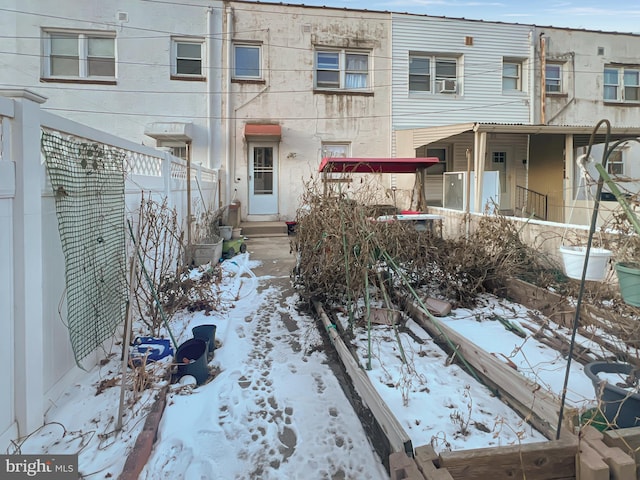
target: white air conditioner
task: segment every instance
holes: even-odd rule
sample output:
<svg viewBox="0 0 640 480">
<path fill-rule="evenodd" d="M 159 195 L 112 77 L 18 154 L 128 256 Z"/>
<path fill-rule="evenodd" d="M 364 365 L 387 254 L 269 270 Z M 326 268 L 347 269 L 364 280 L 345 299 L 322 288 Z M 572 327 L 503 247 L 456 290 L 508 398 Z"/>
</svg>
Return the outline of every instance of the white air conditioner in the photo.
<svg viewBox="0 0 640 480">
<path fill-rule="evenodd" d="M 439 93 L 456 93 L 457 87 L 457 83 L 455 79 L 446 79 L 442 80 L 436 80 L 436 91 Z"/>
</svg>

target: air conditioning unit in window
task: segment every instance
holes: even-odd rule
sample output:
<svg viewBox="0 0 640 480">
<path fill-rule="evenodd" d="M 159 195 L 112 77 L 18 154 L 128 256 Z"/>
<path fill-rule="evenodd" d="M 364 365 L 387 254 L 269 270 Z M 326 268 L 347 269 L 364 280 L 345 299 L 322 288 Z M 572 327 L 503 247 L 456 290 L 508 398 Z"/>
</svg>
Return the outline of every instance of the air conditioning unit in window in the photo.
<svg viewBox="0 0 640 480">
<path fill-rule="evenodd" d="M 455 79 L 446 79 L 442 80 L 436 80 L 436 91 L 439 93 L 456 93 L 457 89 L 457 83 Z"/>
</svg>

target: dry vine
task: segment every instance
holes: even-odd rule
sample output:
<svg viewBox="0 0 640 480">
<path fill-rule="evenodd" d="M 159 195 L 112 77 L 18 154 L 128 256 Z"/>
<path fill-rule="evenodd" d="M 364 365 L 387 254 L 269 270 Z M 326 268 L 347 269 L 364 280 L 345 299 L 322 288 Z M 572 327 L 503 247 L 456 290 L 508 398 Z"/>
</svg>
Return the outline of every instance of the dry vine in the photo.
<svg viewBox="0 0 640 480">
<path fill-rule="evenodd" d="M 311 181 L 306 185 L 303 206 L 298 212 L 297 236 L 291 242 L 299 257 L 296 279 L 304 298 L 322 298 L 332 303 L 340 303 L 364 297 L 366 277 L 368 285 L 375 285 L 376 271 L 388 268 L 384 261 L 385 254 L 392 258 L 415 287 L 427 289 L 430 294 L 444 297 L 460 306 L 473 306 L 478 293 L 501 289 L 513 275 L 531 280 L 558 277 L 559 267 L 522 242 L 515 224 L 502 216 L 485 216 L 470 237 L 452 240 L 441 238 L 436 232 L 418 230 L 408 222 L 380 222 L 375 219 L 379 205 L 370 205 L 367 200 L 380 197 L 361 186 L 357 193 L 332 192 L 332 196 L 319 191 L 318 184 Z"/>
</svg>

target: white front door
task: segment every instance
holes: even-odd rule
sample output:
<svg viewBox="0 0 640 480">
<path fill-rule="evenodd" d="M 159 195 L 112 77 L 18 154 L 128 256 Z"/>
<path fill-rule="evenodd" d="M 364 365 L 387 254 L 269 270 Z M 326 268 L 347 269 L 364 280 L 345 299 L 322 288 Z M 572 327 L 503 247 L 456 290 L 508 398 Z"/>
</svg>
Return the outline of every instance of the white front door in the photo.
<svg viewBox="0 0 640 480">
<path fill-rule="evenodd" d="M 250 143 L 249 148 L 249 184 L 248 213 L 252 215 L 270 215 L 278 213 L 278 193 L 277 189 L 278 181 L 278 148 L 277 143 L 265 142 L 263 143 Z"/>
</svg>

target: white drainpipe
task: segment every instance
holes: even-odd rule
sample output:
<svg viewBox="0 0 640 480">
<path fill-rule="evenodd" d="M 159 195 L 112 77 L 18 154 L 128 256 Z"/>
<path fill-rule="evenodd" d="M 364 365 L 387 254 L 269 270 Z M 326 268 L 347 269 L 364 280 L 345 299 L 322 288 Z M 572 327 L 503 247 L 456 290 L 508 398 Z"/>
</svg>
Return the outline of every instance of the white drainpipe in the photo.
<svg viewBox="0 0 640 480">
<path fill-rule="evenodd" d="M 224 38 L 226 42 L 226 68 L 223 68 L 225 79 L 225 93 L 226 97 L 225 120 L 225 169 L 226 173 L 225 184 L 225 205 L 231 204 L 231 176 L 235 171 L 232 167 L 233 161 L 231 157 L 232 151 L 231 145 L 233 137 L 231 126 L 232 122 L 231 87 L 231 79 L 233 27 L 233 9 L 227 5 L 226 10 L 226 31 Z"/>
</svg>

